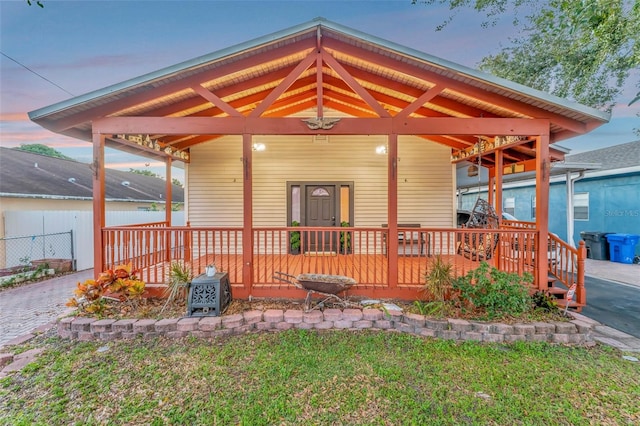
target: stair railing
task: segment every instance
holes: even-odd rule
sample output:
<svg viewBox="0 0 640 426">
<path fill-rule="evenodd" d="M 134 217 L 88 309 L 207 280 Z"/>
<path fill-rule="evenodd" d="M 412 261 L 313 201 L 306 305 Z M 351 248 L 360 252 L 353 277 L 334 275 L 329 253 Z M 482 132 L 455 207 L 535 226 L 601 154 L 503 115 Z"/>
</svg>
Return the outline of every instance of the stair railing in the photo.
<svg viewBox="0 0 640 426">
<path fill-rule="evenodd" d="M 558 282 L 569 289 L 576 284 L 575 301 L 578 308 L 586 305 L 586 291 L 584 285 L 584 268 L 586 256 L 586 250 L 584 241 L 580 241 L 579 248 L 574 248 L 554 234 L 548 234 L 548 244 L 549 274 L 556 278 Z"/>
</svg>

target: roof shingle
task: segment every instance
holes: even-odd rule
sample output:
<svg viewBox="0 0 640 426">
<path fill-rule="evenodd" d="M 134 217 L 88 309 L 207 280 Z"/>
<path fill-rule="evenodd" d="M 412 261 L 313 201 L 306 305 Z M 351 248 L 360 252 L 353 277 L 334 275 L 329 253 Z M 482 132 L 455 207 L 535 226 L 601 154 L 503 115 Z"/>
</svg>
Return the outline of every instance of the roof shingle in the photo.
<svg viewBox="0 0 640 426">
<path fill-rule="evenodd" d="M 92 199 L 92 172 L 90 164 L 67 160 L 9 148 L 0 148 L 0 196 L 30 196 L 38 198 L 49 198 Z M 165 192 L 166 182 L 159 178 L 111 169 L 105 169 L 105 192 L 107 201 L 124 201 L 165 202 Z M 172 189 L 172 202 L 184 202 L 184 191 L 182 187 L 173 184 Z"/>
</svg>

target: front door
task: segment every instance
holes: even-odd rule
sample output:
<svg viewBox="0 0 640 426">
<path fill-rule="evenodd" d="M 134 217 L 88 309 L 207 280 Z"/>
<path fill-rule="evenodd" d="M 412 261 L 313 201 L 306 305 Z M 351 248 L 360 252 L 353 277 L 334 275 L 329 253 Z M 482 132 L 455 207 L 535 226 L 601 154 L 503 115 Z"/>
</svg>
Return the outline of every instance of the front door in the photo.
<svg viewBox="0 0 640 426">
<path fill-rule="evenodd" d="M 310 227 L 335 227 L 338 225 L 336 221 L 336 197 L 337 193 L 335 185 L 310 185 L 306 186 L 305 201 L 305 213 L 306 225 Z M 304 251 L 319 252 L 335 252 L 337 248 L 338 232 L 326 231 L 328 232 L 311 232 L 308 238 L 304 239 Z"/>
</svg>

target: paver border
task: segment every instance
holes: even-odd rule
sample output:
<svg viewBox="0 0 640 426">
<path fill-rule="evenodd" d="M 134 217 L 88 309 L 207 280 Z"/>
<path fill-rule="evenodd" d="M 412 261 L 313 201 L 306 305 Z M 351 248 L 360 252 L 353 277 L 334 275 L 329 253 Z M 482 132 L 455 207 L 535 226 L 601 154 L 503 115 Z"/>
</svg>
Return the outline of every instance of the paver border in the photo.
<svg viewBox="0 0 640 426">
<path fill-rule="evenodd" d="M 574 319 L 567 322 L 506 324 L 456 319 L 436 319 L 412 313 L 390 312 L 375 309 L 328 309 L 324 311 L 305 312 L 297 310 L 253 310 L 228 316 L 216 317 L 187 317 L 156 320 L 149 319 L 108 321 L 84 317 L 70 317 L 57 321 L 57 335 L 63 338 L 84 341 L 106 341 L 139 337 L 146 339 L 157 337 L 176 338 L 190 336 L 204 338 L 225 335 L 236 335 L 250 332 L 279 331 L 292 329 L 341 330 L 379 330 L 401 332 L 419 336 L 458 341 L 470 341 L 500 343 L 509 343 L 519 341 L 544 342 L 571 345 L 596 345 L 593 333 L 597 324 Z"/>
</svg>

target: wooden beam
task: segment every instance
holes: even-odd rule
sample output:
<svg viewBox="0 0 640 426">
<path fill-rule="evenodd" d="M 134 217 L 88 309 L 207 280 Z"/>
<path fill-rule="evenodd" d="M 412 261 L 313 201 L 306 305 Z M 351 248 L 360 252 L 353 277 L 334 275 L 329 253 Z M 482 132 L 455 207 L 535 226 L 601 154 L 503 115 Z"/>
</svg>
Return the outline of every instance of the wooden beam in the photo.
<svg viewBox="0 0 640 426">
<path fill-rule="evenodd" d="M 96 280 L 104 269 L 104 244 L 102 230 L 105 226 L 105 177 L 104 158 L 105 136 L 98 133 L 93 133 L 93 162 L 92 166 L 93 176 L 93 231 L 94 269 L 94 276 Z"/>
<path fill-rule="evenodd" d="M 321 54 L 318 54 L 316 60 L 316 96 L 317 104 L 316 108 L 317 112 L 317 118 L 324 118 L 323 103 L 323 68 L 322 70 L 323 59 Z M 321 40 L 319 36 L 318 41 L 318 53 L 321 53 Z"/>
<path fill-rule="evenodd" d="M 320 133 L 350 135 L 355 134 L 368 134 L 387 135 L 391 133 L 401 135 L 473 135 L 484 134 L 517 135 L 548 134 L 549 122 L 545 119 L 470 118 L 458 118 L 448 117 L 399 119 L 393 118 L 343 118 L 330 130 L 310 130 L 300 118 L 226 117 L 108 117 L 93 121 L 93 132 L 105 134 L 191 134 L 240 135 L 245 133 L 269 135 L 312 134 Z"/>
<path fill-rule="evenodd" d="M 201 85 L 199 84 L 191 87 L 195 92 L 215 106 L 219 108 L 230 116 L 243 116 L 237 110 L 210 91 Z"/>
<path fill-rule="evenodd" d="M 267 74 L 245 80 L 216 89 L 216 94 L 220 99 L 258 87 L 269 86 L 278 81 L 283 79 L 293 70 L 295 66 L 290 66 L 275 70 Z M 167 105 L 163 105 L 155 109 L 147 111 L 139 116 L 167 116 L 172 115 L 195 108 L 204 104 L 206 101 L 198 96 L 194 97 Z M 249 102 L 254 102 L 264 99 L 271 89 L 258 92 L 258 97 Z M 208 111 L 207 115 L 212 116 L 220 114 L 223 111 L 217 108 L 208 108 L 203 111 Z M 246 103 L 239 103 L 237 99 L 228 104 L 237 109 Z M 315 76 L 308 76 L 312 84 L 315 80 Z M 255 96 L 255 93 L 250 96 Z M 193 117 L 193 114 L 188 115 Z"/>
<path fill-rule="evenodd" d="M 371 94 L 358 83 L 335 58 L 324 49 L 322 49 L 323 61 L 334 70 L 351 88 L 355 92 L 381 117 L 390 117 L 390 114 L 373 98 Z"/>
<path fill-rule="evenodd" d="M 550 174 L 549 141 L 548 135 L 542 135 L 537 138 L 536 143 L 536 186 L 535 190 L 536 196 L 536 227 L 538 230 L 539 243 L 536 248 L 536 260 L 538 274 L 537 279 L 537 285 L 540 290 L 546 289 L 548 284 L 548 258 L 547 249 L 548 234 Z"/>
<path fill-rule="evenodd" d="M 382 87 L 397 92 L 417 98 L 424 94 L 424 90 L 419 88 L 415 87 L 371 73 L 371 72 L 345 65 L 346 70 L 357 79 L 369 83 L 375 87 Z M 500 116 L 479 108 L 464 104 L 460 102 L 440 96 L 436 96 L 427 102 L 442 108 L 448 109 L 466 117 L 498 117 Z M 426 116 L 434 116 L 434 114 L 444 114 L 428 107 L 424 107 L 416 112 Z M 380 100 L 376 94 L 381 93 L 371 88 L 370 91 L 375 98 Z M 431 114 L 424 114 L 424 110 L 431 111 Z M 452 114 L 446 114 L 448 117 Z"/>
<path fill-rule="evenodd" d="M 416 111 L 426 103 L 430 101 L 444 90 L 444 86 L 438 86 L 436 85 L 430 89 L 425 92 L 399 113 L 395 117 L 402 118 L 407 118 L 412 113 Z"/>
<path fill-rule="evenodd" d="M 543 133 L 548 134 L 549 128 L 549 121 L 545 119 L 488 118 L 468 118 L 438 117 L 436 118 L 412 118 L 398 119 L 394 118 L 392 121 L 393 128 L 391 132 L 404 135 L 409 134 L 464 135 L 519 135 L 524 136 Z"/>
<path fill-rule="evenodd" d="M 372 111 L 364 111 L 360 109 L 356 108 L 351 105 L 345 104 L 328 97 L 324 102 L 325 106 L 355 117 L 372 118 L 379 117 Z"/>
<path fill-rule="evenodd" d="M 169 83 L 158 85 L 130 96 L 126 96 L 96 107 L 57 121 L 54 127 L 49 128 L 55 132 L 60 132 L 66 129 L 94 119 L 97 117 L 115 114 L 119 111 L 135 105 L 151 101 L 185 89 L 194 85 L 204 83 L 211 80 L 249 68 L 263 62 L 271 62 L 306 50 L 315 48 L 315 40 L 308 38 L 281 47 L 277 49 L 267 50 L 263 52 L 233 61 L 229 61 L 223 65 L 216 67 L 204 72 L 195 74 L 190 78 L 173 81 Z M 107 96 L 113 96 L 112 92 Z M 151 82 L 146 84 L 150 86 Z"/>
<path fill-rule="evenodd" d="M 253 282 L 253 209 L 252 186 L 252 134 L 242 134 L 243 140 L 242 146 L 243 154 L 243 232 L 242 244 L 243 252 L 243 283 L 246 290 L 250 296 Z"/>
<path fill-rule="evenodd" d="M 388 217 L 387 254 L 386 259 L 388 263 L 388 280 L 389 288 L 396 288 L 398 285 L 398 245 L 397 230 L 398 226 L 397 222 L 398 206 L 398 135 L 390 134 L 388 137 L 388 160 L 387 164 L 388 172 L 388 199 L 387 203 L 388 207 Z"/>
<path fill-rule="evenodd" d="M 277 87 L 272 90 L 249 116 L 252 117 L 259 117 L 266 111 L 268 107 L 286 91 L 305 70 L 309 68 L 312 63 L 316 60 L 317 53 L 313 52 L 305 57 L 285 78 Z"/>
<path fill-rule="evenodd" d="M 412 64 L 406 63 L 387 56 L 363 52 L 361 48 L 347 44 L 336 39 L 327 38 L 324 42 L 324 48 L 338 51 L 359 58 L 365 58 L 379 66 L 389 68 L 424 80 L 434 84 L 442 85 L 449 89 L 459 92 L 479 100 L 535 118 L 547 118 L 552 122 L 572 131 L 582 134 L 586 133 L 587 129 L 584 123 L 513 99 L 472 86 L 461 81 L 454 80 L 424 69 Z"/>
<path fill-rule="evenodd" d="M 166 184 L 165 197 L 165 219 L 167 226 L 171 226 L 172 218 L 172 168 L 172 160 L 170 157 L 166 159 L 166 179 L 165 186 Z"/>
<path fill-rule="evenodd" d="M 268 110 L 262 117 L 283 117 L 301 112 L 311 108 L 316 105 L 316 99 L 312 98 L 300 103 L 296 103 L 290 106 L 280 109 L 273 111 Z"/>
</svg>

